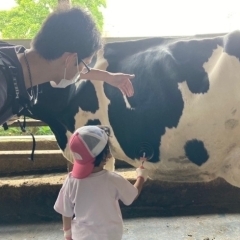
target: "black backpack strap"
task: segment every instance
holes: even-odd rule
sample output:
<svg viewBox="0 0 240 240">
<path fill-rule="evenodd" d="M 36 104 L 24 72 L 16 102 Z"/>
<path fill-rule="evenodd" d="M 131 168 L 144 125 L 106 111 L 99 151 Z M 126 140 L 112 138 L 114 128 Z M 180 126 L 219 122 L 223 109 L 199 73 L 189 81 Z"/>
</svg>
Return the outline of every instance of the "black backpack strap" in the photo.
<svg viewBox="0 0 240 240">
<path fill-rule="evenodd" d="M 5 79 L 7 87 L 7 98 L 3 107 L 0 112 L 1 115 L 5 113 L 9 108 L 13 108 L 12 109 L 13 114 L 15 114 L 20 110 L 22 110 L 18 108 L 20 107 L 16 105 L 16 101 L 13 100 L 20 98 L 19 97 L 17 94 L 18 93 L 19 95 L 19 92 L 17 88 L 15 92 L 15 90 L 13 81 L 10 81 L 10 79 L 16 78 L 16 76 L 12 76 L 11 72 L 10 72 L 8 64 L 11 64 L 6 62 L 2 60 L 1 56 L 1 52 L 0 54 L 0 71 L 1 71 L 3 76 Z M 10 69 L 13 69 L 12 66 L 10 66 Z M 14 102 L 14 106 L 13 104 Z"/>
<path fill-rule="evenodd" d="M 3 108 L 1 109 L 0 114 L 2 114 L 10 109 L 12 110 L 13 115 L 24 116 L 24 120 L 23 124 L 18 120 L 19 125 L 22 131 L 26 132 L 25 110 L 30 112 L 29 108 L 36 103 L 36 99 L 29 95 L 25 87 L 25 83 L 23 77 L 19 73 L 19 69 L 12 63 L 14 62 L 12 59 L 16 58 L 16 51 L 14 47 L 10 48 L 1 48 L 1 41 L 0 43 L 0 68 L 6 80 L 7 84 L 7 94 L 8 94 L 6 102 Z M 30 134 L 33 140 L 33 145 L 32 149 L 31 158 L 30 158 L 33 162 L 34 158 L 34 154 L 36 143 L 34 135 L 31 132 Z M 9 129 L 7 123 L 3 123 L 3 127 L 5 130 Z"/>
<path fill-rule="evenodd" d="M 28 133 L 32 136 L 33 143 L 32 148 L 32 152 L 30 158 L 28 158 L 29 160 L 34 161 L 34 154 L 36 146 L 36 141 L 34 135 L 32 133 Z M 22 132 L 26 132 L 26 114 L 22 114 L 24 115 L 24 120 L 22 124 L 18 119 L 18 121 L 19 125 L 22 131 Z M 25 109 L 24 110 L 25 112 Z"/>
</svg>

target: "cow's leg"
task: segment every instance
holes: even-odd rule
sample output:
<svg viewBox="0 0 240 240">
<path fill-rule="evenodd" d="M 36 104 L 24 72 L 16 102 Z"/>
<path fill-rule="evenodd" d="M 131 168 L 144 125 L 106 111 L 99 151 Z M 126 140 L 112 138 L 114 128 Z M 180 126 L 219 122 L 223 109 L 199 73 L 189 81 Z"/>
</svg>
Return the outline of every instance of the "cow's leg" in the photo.
<svg viewBox="0 0 240 240">
<path fill-rule="evenodd" d="M 114 171 L 115 169 L 115 159 L 116 158 L 112 157 L 110 158 L 109 158 L 105 166 L 104 165 L 104 169 L 108 170 L 109 171 Z"/>
</svg>

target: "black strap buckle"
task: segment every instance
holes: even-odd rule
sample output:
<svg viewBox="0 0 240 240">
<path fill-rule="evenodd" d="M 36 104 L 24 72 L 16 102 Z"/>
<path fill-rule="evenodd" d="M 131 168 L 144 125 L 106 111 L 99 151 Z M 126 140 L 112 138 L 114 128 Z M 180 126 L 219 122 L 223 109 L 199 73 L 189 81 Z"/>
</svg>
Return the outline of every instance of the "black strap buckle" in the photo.
<svg viewBox="0 0 240 240">
<path fill-rule="evenodd" d="M 32 137 L 33 142 L 31 156 L 30 154 L 30 158 L 28 158 L 29 160 L 34 161 L 34 154 L 36 146 L 36 141 L 34 135 L 31 133 L 29 133 Z M 26 127 L 26 117 L 24 114 L 24 120 L 22 124 L 18 119 L 19 126 L 22 132 L 26 133 L 27 132 Z M 7 123 L 6 122 L 2 125 L 4 129 L 4 130 L 8 130 L 9 128 Z"/>
<path fill-rule="evenodd" d="M 33 142 L 31 156 L 30 154 L 30 158 L 28 158 L 29 160 L 34 161 L 34 154 L 36 146 L 36 141 L 34 135 L 31 133 L 29 133 L 32 137 Z M 24 113 L 24 119 L 22 124 L 18 119 L 18 121 L 19 125 L 22 131 L 22 132 L 26 133 L 27 132 L 26 129 L 26 117 Z"/>
</svg>

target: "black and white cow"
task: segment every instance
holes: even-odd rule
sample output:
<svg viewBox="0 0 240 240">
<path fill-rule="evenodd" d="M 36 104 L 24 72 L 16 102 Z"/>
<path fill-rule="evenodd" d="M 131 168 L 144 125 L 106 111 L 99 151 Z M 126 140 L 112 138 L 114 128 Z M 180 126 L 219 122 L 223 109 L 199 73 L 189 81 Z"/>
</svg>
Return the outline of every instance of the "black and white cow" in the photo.
<svg viewBox="0 0 240 240">
<path fill-rule="evenodd" d="M 38 104 L 32 110 L 34 117 L 48 123 L 55 135 L 58 143 L 68 160 L 72 161 L 67 145 L 67 139 L 76 128 L 88 124 L 102 124 L 111 126 L 111 147 L 114 157 L 125 161 L 136 167 L 139 166 L 139 152 L 144 145 L 149 146 L 153 149 L 154 155 L 144 166 L 151 170 L 150 176 L 167 181 L 182 181 L 186 182 L 209 181 L 221 176 L 232 185 L 240 187 L 240 41 L 240 31 L 236 31 L 229 34 L 212 38 L 191 39 L 163 38 L 149 38 L 141 40 L 109 43 L 98 54 L 93 64 L 95 68 L 116 72 L 134 73 L 136 77 L 132 81 L 136 94 L 130 98 L 124 97 L 118 89 L 102 82 L 85 80 L 70 86 L 65 89 L 56 89 L 47 84 L 43 85 Z"/>
</svg>

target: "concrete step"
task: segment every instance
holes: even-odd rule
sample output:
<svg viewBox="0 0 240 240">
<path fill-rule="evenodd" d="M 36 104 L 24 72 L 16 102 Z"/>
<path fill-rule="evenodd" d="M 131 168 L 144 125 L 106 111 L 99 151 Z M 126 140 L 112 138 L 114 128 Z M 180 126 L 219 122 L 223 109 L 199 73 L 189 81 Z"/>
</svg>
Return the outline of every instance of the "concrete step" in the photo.
<svg viewBox="0 0 240 240">
<path fill-rule="evenodd" d="M 53 206 L 63 182 L 67 175 L 67 171 L 63 173 L 31 175 L 11 177 L 6 177 L 0 178 L 0 219 L 0 223 L 6 223 L 9 219 L 9 221 L 13 221 L 21 219 L 30 219 L 34 220 L 35 216 L 40 219 L 47 218 L 53 218 L 60 217 L 53 211 Z M 123 176 L 131 180 L 133 177 L 132 170 L 119 170 Z M 16 217 L 16 219 L 12 219 L 12 217 Z"/>
<path fill-rule="evenodd" d="M 45 173 L 66 171 L 71 165 L 64 157 L 61 150 L 60 151 L 55 138 L 53 135 L 35 135 L 36 143 L 36 149 L 34 155 L 34 162 L 30 161 L 29 158 L 31 154 L 32 144 L 32 137 L 28 135 L 24 136 L 8 136 L 0 137 L 0 176 L 27 174 Z M 132 166 L 122 161 L 116 160 L 115 168 L 127 168 Z"/>
<path fill-rule="evenodd" d="M 211 182 L 205 183 L 178 183 L 164 182 L 157 180 L 153 180 L 149 179 L 144 185 L 142 192 L 138 199 L 129 207 L 120 204 L 124 216 L 133 217 L 139 217 L 141 210 L 145 208 L 144 217 L 153 216 L 167 216 L 208 214 L 217 213 L 240 213 L 240 206 L 238 200 L 240 197 L 240 189 L 229 185 L 222 179 L 217 179 Z M 8 178 L 0 178 L 0 223 L 32 221 L 60 220 L 60 215 L 53 210 L 53 206 L 56 200 L 58 193 L 67 174 L 65 171 L 64 173 L 21 176 Z M 118 169 L 117 172 L 134 184 L 136 178 L 135 169 Z"/>
<path fill-rule="evenodd" d="M 16 151 L 0 151 L 0 176 L 12 175 L 27 174 L 32 173 L 32 174 L 36 173 L 51 172 L 59 172 L 66 171 L 68 167 L 68 162 L 63 156 L 61 150 L 39 150 L 35 151 L 34 156 L 34 161 L 29 160 L 30 155 L 31 151 L 20 150 Z"/>
<path fill-rule="evenodd" d="M 20 175 L 25 174 L 47 173 L 54 172 L 61 172 L 65 171 L 70 168 L 72 164 L 66 160 L 62 154 L 62 150 L 36 150 L 34 154 L 34 161 L 29 160 L 30 155 L 32 151 L 20 150 L 14 151 L 0 151 L 0 176 Z M 128 168 L 132 166 L 122 161 L 116 160 L 115 167 L 118 168 Z"/>
<path fill-rule="evenodd" d="M 0 137 L 0 151 L 15 150 L 31 150 L 32 148 L 33 140 L 32 142 L 32 137 L 29 135 L 25 135 L 23 136 L 4 136 Z M 59 148 L 56 141 L 55 137 L 52 135 L 35 135 L 36 145 L 36 150 L 58 150 Z"/>
<path fill-rule="evenodd" d="M 61 185 L 66 177 L 68 173 L 68 172 L 65 171 L 64 173 L 60 173 L 42 174 L 27 175 L 10 177 L 1 177 L 0 180 L 0 188 L 7 186 L 10 187 L 36 187 L 46 185 Z M 130 180 L 136 179 L 136 175 L 134 167 L 130 169 L 120 169 L 116 172 L 123 176 L 124 177 Z"/>
</svg>

